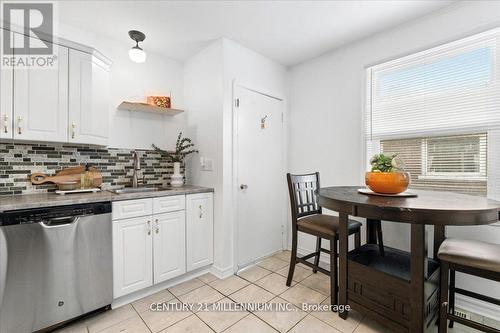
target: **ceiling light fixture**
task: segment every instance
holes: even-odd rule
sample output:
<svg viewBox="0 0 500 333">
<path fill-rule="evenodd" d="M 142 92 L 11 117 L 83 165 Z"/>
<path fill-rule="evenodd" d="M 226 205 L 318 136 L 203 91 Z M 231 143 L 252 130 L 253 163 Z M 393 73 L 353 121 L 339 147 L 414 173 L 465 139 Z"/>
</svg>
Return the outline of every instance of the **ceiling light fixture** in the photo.
<svg viewBox="0 0 500 333">
<path fill-rule="evenodd" d="M 131 39 L 135 41 L 136 45 L 129 50 L 129 58 L 133 61 L 137 63 L 144 63 L 146 59 L 146 54 L 143 49 L 139 47 L 138 43 L 144 41 L 146 37 L 145 34 L 139 31 L 135 30 L 130 30 L 128 33 Z"/>
</svg>

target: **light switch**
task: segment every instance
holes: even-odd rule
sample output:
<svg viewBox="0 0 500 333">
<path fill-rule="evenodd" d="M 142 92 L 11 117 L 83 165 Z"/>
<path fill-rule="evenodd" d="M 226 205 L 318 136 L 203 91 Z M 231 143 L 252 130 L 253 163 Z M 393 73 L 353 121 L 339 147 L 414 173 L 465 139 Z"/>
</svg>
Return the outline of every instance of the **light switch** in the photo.
<svg viewBox="0 0 500 333">
<path fill-rule="evenodd" d="M 212 159 L 204 158 L 204 162 L 201 169 L 204 171 L 213 171 L 213 161 Z"/>
</svg>

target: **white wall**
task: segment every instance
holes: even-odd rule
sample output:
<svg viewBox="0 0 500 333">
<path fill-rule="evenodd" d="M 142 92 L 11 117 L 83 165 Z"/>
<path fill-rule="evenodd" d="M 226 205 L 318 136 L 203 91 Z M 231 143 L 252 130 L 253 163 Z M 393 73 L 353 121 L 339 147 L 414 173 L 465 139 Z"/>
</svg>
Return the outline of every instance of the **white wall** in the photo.
<svg viewBox="0 0 500 333">
<path fill-rule="evenodd" d="M 110 135 L 109 146 L 121 148 L 151 148 L 151 144 L 155 143 L 163 147 L 172 147 L 175 143 L 178 132 L 185 128 L 186 115 L 167 116 L 145 113 L 117 110 L 117 106 L 123 101 L 136 101 L 145 102 L 147 95 L 171 95 L 173 108 L 184 108 L 183 73 L 183 64 L 160 55 L 148 52 L 147 43 L 143 46 L 147 54 L 147 59 L 145 63 L 139 64 L 132 62 L 128 57 L 128 50 L 132 47 L 134 42 L 124 43 L 102 36 L 98 36 L 64 24 L 58 23 L 57 28 L 57 33 L 59 37 L 95 48 L 113 61 L 110 71 L 110 86 L 111 90 L 110 103 Z"/>
<path fill-rule="evenodd" d="M 225 238 L 225 228 L 223 216 L 223 171 L 222 138 L 223 88 L 223 60 L 222 41 L 218 40 L 208 47 L 186 61 L 185 65 L 184 86 L 188 125 L 188 132 L 200 153 L 192 157 L 189 162 L 187 171 L 190 183 L 214 188 L 214 265 L 218 274 L 222 274 L 227 265 L 225 257 L 230 250 L 230 239 Z M 200 171 L 199 156 L 213 160 L 213 171 Z"/>
<path fill-rule="evenodd" d="M 188 60 L 185 64 L 185 99 L 188 112 L 188 120 L 189 130 L 199 144 L 201 157 L 213 159 L 214 171 L 201 171 L 197 162 L 189 163 L 190 178 L 194 184 L 211 186 L 215 187 L 215 241 L 214 264 L 216 273 L 223 274 L 232 273 L 234 260 L 233 252 L 235 247 L 234 236 L 233 199 L 232 166 L 232 143 L 233 81 L 238 80 L 256 88 L 271 92 L 286 99 L 287 95 L 287 71 L 285 67 L 274 62 L 261 55 L 230 40 L 223 38 L 214 42 L 207 48 Z"/>
<path fill-rule="evenodd" d="M 365 168 L 361 162 L 364 158 L 362 117 L 365 88 L 364 67 L 412 53 L 489 29 L 500 26 L 500 2 L 488 1 L 466 1 L 446 8 L 433 14 L 351 45 L 341 48 L 292 68 L 290 85 L 291 109 L 289 164 L 291 172 L 303 173 L 317 170 L 321 172 L 322 186 L 345 185 L 362 185 Z M 492 226 L 449 228 L 448 236 L 471 238 L 500 243 L 500 228 Z M 408 226 L 385 223 L 383 227 L 384 231 L 384 241 L 390 246 L 409 249 L 409 233 Z M 479 282 L 479 280 L 460 276 L 457 281 L 460 286 L 487 293 L 492 296 L 500 297 L 500 289 L 497 284 Z M 299 247 L 313 250 L 314 246 L 312 238 L 300 238 Z"/>
</svg>

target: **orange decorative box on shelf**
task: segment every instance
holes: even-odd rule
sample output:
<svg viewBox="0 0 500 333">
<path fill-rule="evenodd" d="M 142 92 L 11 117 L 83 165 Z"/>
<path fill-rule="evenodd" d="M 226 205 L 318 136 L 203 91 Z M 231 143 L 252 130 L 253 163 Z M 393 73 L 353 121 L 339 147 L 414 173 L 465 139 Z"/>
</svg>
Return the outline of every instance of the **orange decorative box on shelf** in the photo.
<svg viewBox="0 0 500 333">
<path fill-rule="evenodd" d="M 169 108 L 171 107 L 171 101 L 170 97 L 166 96 L 148 96 L 147 98 L 147 102 L 148 104 L 160 107 Z"/>
<path fill-rule="evenodd" d="M 365 179 L 366 184 L 369 189 L 375 192 L 385 194 L 397 194 L 406 191 L 408 187 L 410 180 L 410 175 L 406 172 L 366 172 Z"/>
</svg>

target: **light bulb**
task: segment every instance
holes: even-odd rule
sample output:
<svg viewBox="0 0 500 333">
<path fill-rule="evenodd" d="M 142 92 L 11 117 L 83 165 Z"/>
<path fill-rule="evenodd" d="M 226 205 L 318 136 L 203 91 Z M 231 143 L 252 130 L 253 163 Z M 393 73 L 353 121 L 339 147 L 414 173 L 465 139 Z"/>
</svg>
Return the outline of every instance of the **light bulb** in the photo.
<svg viewBox="0 0 500 333">
<path fill-rule="evenodd" d="M 144 63 L 146 60 L 146 54 L 139 46 L 135 46 L 129 50 L 129 58 L 133 61 L 137 63 Z"/>
</svg>

